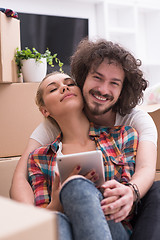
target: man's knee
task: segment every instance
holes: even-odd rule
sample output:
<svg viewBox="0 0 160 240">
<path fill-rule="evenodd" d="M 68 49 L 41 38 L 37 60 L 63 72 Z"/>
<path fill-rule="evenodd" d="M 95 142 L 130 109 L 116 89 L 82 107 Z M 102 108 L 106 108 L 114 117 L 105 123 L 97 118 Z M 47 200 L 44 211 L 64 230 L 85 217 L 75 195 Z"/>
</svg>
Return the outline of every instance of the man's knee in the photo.
<svg viewBox="0 0 160 240">
<path fill-rule="evenodd" d="M 148 192 L 147 191 L 146 197 L 148 194 L 149 197 L 153 197 L 154 198 L 155 197 L 159 197 L 160 200 L 160 181 L 155 181 L 152 185 Z"/>
<path fill-rule="evenodd" d="M 149 204 L 155 205 L 153 206 L 156 207 L 160 208 L 160 181 L 155 181 L 151 187 L 142 200 L 142 205 L 143 203 L 148 205 Z"/>
</svg>

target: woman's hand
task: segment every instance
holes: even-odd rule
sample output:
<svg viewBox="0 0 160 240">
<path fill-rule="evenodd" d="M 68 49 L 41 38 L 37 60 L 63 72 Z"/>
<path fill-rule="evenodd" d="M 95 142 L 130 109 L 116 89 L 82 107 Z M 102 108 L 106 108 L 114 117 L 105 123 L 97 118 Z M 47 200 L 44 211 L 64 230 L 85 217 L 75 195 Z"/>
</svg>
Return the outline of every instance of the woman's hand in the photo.
<svg viewBox="0 0 160 240">
<path fill-rule="evenodd" d="M 89 171 L 86 175 L 82 176 L 84 175 L 79 174 L 81 170 L 81 167 L 80 166 L 76 166 L 65 181 L 64 181 L 62 185 L 63 185 L 68 181 L 72 179 L 76 178 L 80 176 L 85 178 L 93 182 L 93 183 L 97 181 L 99 177 L 98 176 L 94 170 Z"/>
<path fill-rule="evenodd" d="M 59 195 L 61 188 L 60 178 L 58 173 L 56 171 L 55 174 L 54 180 L 52 184 L 52 186 L 51 201 L 47 207 L 49 209 L 53 211 L 56 211 L 63 212 L 63 208 L 61 203 L 60 202 Z"/>
<path fill-rule="evenodd" d="M 92 170 L 86 174 L 85 177 L 86 178 L 94 183 L 95 182 L 97 181 L 99 177 L 98 174 L 96 174 L 95 170 Z"/>
<path fill-rule="evenodd" d="M 111 180 L 106 182 L 100 187 L 104 190 L 103 197 L 104 195 L 104 199 L 101 202 L 102 209 L 104 213 L 107 217 L 107 220 L 114 220 L 115 222 L 119 222 L 123 220 L 127 217 L 130 212 L 132 208 L 134 199 L 134 195 L 132 190 L 131 188 L 120 183 L 115 180 Z"/>
</svg>

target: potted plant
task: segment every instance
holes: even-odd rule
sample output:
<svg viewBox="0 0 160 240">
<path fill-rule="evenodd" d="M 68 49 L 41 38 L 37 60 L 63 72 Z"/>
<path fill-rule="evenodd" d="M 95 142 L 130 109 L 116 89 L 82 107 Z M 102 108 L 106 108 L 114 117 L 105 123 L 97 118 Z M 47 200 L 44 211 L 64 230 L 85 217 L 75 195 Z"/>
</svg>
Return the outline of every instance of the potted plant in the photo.
<svg viewBox="0 0 160 240">
<path fill-rule="evenodd" d="M 17 65 L 18 68 L 17 73 L 18 71 L 18 76 L 19 78 L 22 72 L 24 82 L 39 82 L 46 76 L 47 70 L 47 63 L 52 67 L 54 67 L 54 63 L 55 63 L 59 66 L 59 70 L 62 71 L 62 69 L 63 63 L 57 58 L 57 54 L 52 55 L 48 48 L 43 54 L 42 54 L 38 52 L 35 48 L 32 48 L 32 50 L 27 47 L 26 48 L 22 50 L 16 49 L 15 57 L 15 61 Z"/>
</svg>

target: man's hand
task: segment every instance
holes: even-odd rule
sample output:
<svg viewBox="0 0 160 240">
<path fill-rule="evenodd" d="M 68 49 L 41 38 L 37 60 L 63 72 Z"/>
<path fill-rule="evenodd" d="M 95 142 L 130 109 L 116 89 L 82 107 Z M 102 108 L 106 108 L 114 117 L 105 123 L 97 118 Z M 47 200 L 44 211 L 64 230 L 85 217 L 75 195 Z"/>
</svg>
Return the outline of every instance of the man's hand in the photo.
<svg viewBox="0 0 160 240">
<path fill-rule="evenodd" d="M 131 210 L 133 205 L 134 197 L 133 192 L 131 188 L 120 183 L 115 180 L 111 180 L 106 182 L 100 187 L 104 190 L 103 197 L 104 195 L 104 199 L 101 202 L 102 209 L 105 215 L 107 220 L 114 220 L 115 222 L 119 222 L 123 220 L 127 217 Z"/>
<path fill-rule="evenodd" d="M 102 209 L 106 218 L 106 220 L 112 220 L 110 219 L 111 215 L 112 215 L 116 213 L 121 209 L 119 208 L 111 209 L 110 207 L 110 203 L 116 202 L 115 201 L 119 198 L 116 196 L 112 196 L 110 197 L 104 198 L 101 202 Z"/>
</svg>

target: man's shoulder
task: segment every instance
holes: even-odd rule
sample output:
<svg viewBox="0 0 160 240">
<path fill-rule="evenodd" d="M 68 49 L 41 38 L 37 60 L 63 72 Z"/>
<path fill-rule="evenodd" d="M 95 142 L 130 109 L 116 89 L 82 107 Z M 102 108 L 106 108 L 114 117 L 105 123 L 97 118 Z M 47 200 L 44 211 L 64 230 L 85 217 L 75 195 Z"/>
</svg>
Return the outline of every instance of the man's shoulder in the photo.
<svg viewBox="0 0 160 240">
<path fill-rule="evenodd" d="M 132 124 L 134 121 L 138 121 L 139 118 L 146 117 L 148 114 L 142 110 L 137 108 L 133 108 L 135 109 L 132 109 L 130 113 L 125 115 L 126 116 L 122 116 L 118 113 L 116 113 L 116 120 L 115 124 L 116 126 L 119 125 L 127 125 L 132 126 Z"/>
</svg>

